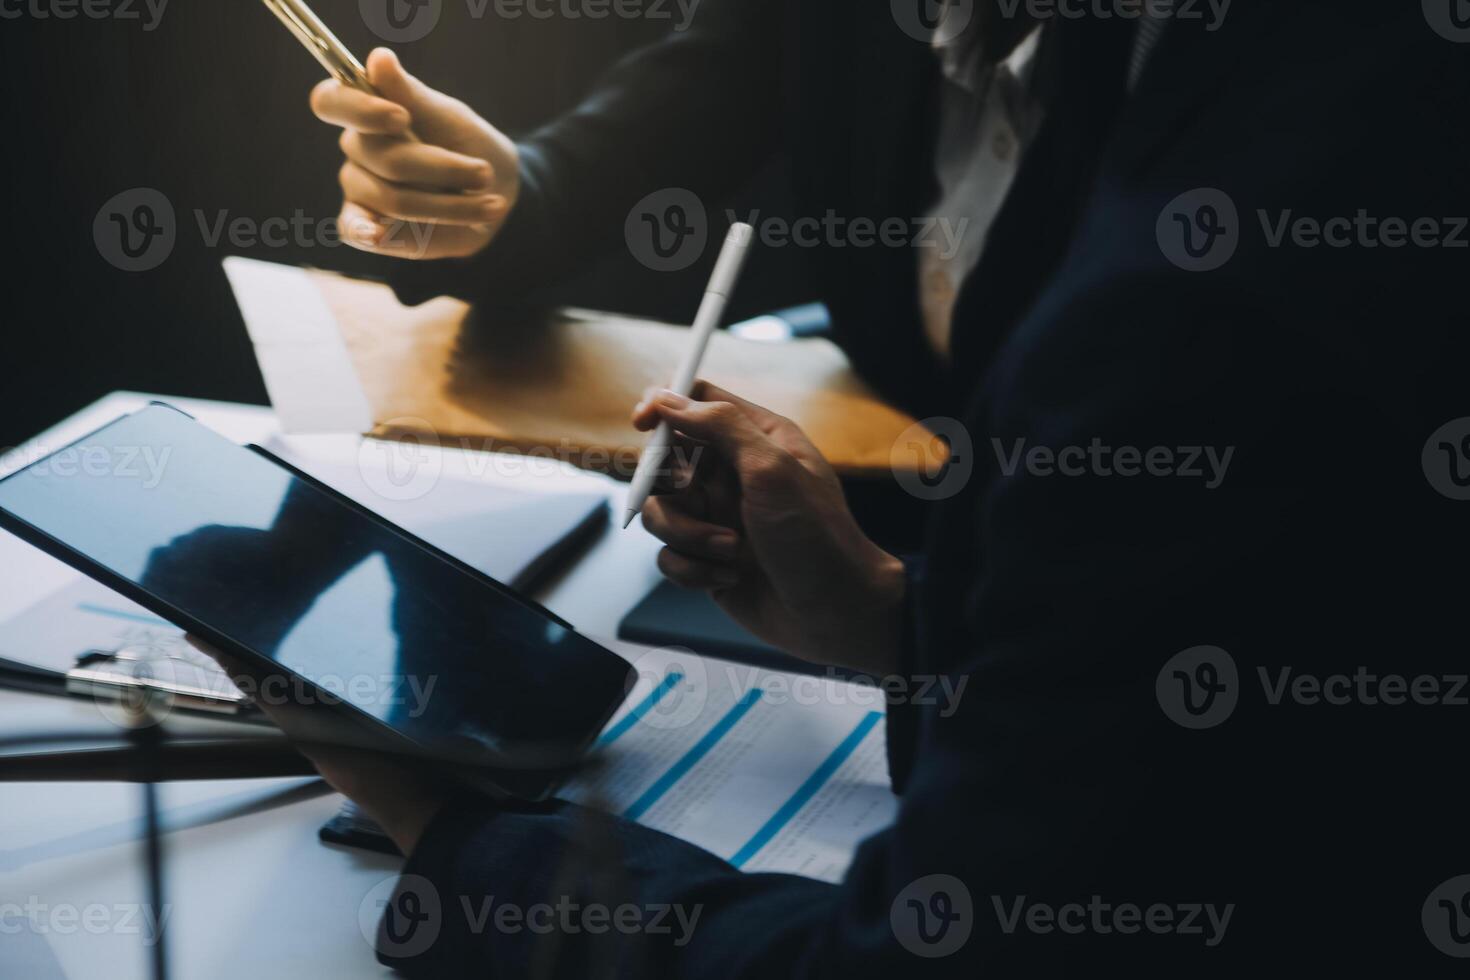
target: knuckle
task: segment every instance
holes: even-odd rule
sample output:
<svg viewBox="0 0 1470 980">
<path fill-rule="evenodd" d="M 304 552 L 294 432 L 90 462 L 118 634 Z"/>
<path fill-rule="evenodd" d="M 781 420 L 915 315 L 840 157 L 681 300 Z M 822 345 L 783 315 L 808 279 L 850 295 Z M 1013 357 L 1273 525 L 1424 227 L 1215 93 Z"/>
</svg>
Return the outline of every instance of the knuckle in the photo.
<svg viewBox="0 0 1470 980">
<path fill-rule="evenodd" d="M 404 153 L 397 145 L 377 146 L 372 152 L 373 168 L 385 177 L 394 180 L 404 180 L 408 173 L 404 165 Z"/>
<path fill-rule="evenodd" d="M 685 552 L 697 552 L 702 538 L 695 528 L 691 520 L 684 518 L 668 521 L 665 530 L 667 537 L 664 538 L 668 543 Z"/>
<path fill-rule="evenodd" d="M 425 206 L 432 208 L 437 219 L 452 223 L 474 221 L 479 215 L 478 204 L 472 197 L 450 191 L 449 193 L 433 193 L 426 199 Z"/>
<path fill-rule="evenodd" d="M 686 570 L 686 564 L 683 558 L 670 548 L 665 546 L 658 554 L 657 566 L 664 575 L 672 579 L 679 579 Z"/>
<path fill-rule="evenodd" d="M 643 527 L 656 537 L 663 538 L 668 529 L 669 523 L 666 509 L 654 499 L 649 499 L 642 510 Z"/>
<path fill-rule="evenodd" d="M 706 404 L 705 412 L 710 421 L 722 426 L 732 425 L 736 422 L 740 415 L 739 409 L 733 403 L 726 401 L 717 401 Z"/>
<path fill-rule="evenodd" d="M 457 174 L 464 187 L 474 187 L 489 186 L 494 177 L 493 171 L 488 164 L 466 162 L 456 165 Z"/>
<path fill-rule="evenodd" d="M 749 459 L 742 468 L 745 484 L 752 489 L 774 488 L 782 486 L 789 482 L 794 459 L 784 452 L 761 453 Z"/>
</svg>

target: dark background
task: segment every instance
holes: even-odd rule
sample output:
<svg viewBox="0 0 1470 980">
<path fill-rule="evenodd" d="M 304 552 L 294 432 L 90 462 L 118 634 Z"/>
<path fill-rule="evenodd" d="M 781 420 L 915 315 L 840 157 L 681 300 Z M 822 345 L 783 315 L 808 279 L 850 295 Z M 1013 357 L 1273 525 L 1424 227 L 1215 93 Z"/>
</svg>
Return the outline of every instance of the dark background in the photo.
<svg viewBox="0 0 1470 980">
<path fill-rule="evenodd" d="M 0 184 L 4 189 L 5 343 L 0 448 L 15 445 L 107 392 L 127 389 L 265 403 L 264 390 L 219 261 L 229 253 L 362 273 L 381 271 L 386 260 L 340 246 L 208 246 L 196 211 L 211 228 L 221 215 L 258 222 L 303 213 L 313 224 L 338 212 L 336 133 L 310 116 L 306 96 L 323 73 L 258 0 L 170 0 L 153 32 L 141 0 L 131 3 L 140 19 L 38 18 L 29 13 L 34 0 L 0 0 L 8 17 L 0 20 L 0 72 L 4 93 Z M 579 101 L 614 60 L 669 31 L 670 19 L 497 19 L 493 3 L 478 20 L 464 0 L 445 0 L 441 20 L 424 40 L 395 46 L 408 68 L 431 84 L 463 99 L 510 134 L 518 136 Z M 107 199 L 133 187 L 156 187 L 172 201 L 179 233 L 173 252 L 161 266 L 148 272 L 124 273 L 104 261 L 93 242 L 92 222 Z M 621 253 L 565 287 L 564 301 L 685 321 L 691 317 L 710 260 L 678 274 L 653 273 Z M 756 254 L 730 313 L 732 319 L 808 298 L 795 258 Z M 359 58 L 378 42 L 365 26 L 355 0 L 314 0 L 313 7 Z M 730 205 L 783 213 L 786 198 L 775 167 Z"/>
</svg>

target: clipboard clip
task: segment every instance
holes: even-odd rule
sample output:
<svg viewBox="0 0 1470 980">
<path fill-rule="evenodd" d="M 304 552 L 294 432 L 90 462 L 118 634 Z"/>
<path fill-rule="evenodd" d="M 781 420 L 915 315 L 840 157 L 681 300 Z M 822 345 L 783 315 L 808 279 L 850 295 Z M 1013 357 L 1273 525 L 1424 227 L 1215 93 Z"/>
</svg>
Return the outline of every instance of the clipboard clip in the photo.
<svg viewBox="0 0 1470 980">
<path fill-rule="evenodd" d="M 228 676 L 215 664 L 166 654 L 161 656 L 151 649 L 125 646 L 115 651 L 91 650 L 78 657 L 76 665 L 65 672 L 65 692 L 70 695 L 114 702 L 130 702 L 146 695 L 156 696 L 172 708 L 198 713 L 228 716 L 241 721 L 266 721 L 257 706 L 230 681 Z"/>
</svg>

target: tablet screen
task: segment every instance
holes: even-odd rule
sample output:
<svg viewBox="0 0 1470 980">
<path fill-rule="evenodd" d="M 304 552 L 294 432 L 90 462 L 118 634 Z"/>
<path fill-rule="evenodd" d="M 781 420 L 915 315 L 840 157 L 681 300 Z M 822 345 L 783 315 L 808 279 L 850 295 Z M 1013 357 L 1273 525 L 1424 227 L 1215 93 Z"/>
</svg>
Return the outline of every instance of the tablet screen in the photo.
<svg viewBox="0 0 1470 980">
<path fill-rule="evenodd" d="M 256 658 L 264 658 L 342 698 L 351 706 L 421 744 L 510 751 L 525 744 L 585 746 L 625 695 L 627 663 L 526 603 L 330 493 L 166 406 L 155 405 L 124 418 L 0 482 L 0 509 L 63 546 L 52 551 L 90 572 L 89 562 L 122 580 L 110 584 L 185 629 L 205 626 Z"/>
</svg>

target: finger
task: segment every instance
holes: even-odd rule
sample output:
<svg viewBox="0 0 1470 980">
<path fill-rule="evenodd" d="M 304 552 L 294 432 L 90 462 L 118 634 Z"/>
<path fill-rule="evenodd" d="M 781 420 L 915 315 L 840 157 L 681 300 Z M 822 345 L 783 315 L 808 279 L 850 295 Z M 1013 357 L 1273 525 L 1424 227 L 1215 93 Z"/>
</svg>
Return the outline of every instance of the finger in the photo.
<svg viewBox="0 0 1470 980">
<path fill-rule="evenodd" d="M 735 467 L 742 477 L 754 469 L 780 463 L 786 455 L 756 424 L 744 409 L 729 401 L 696 401 L 665 388 L 657 393 L 651 404 L 651 411 L 686 435 L 716 447 Z"/>
<path fill-rule="evenodd" d="M 665 547 L 658 555 L 658 567 L 663 574 L 676 584 L 686 588 L 707 590 L 728 588 L 739 584 L 741 577 L 740 570 L 732 566 L 713 563 L 690 557 Z"/>
<path fill-rule="evenodd" d="M 685 490 L 707 481 L 716 468 L 717 455 L 706 446 L 677 431 L 671 434 L 670 444 L 662 464 L 656 471 L 653 490 L 655 494 L 666 494 Z"/>
<path fill-rule="evenodd" d="M 651 431 L 664 419 L 658 404 L 661 395 L 670 390 L 661 386 L 650 386 L 645 388 L 638 403 L 633 409 L 632 420 L 634 427 L 641 431 Z M 683 438 L 688 439 L 686 434 Z"/>
<path fill-rule="evenodd" d="M 433 130 L 440 121 L 453 124 L 455 113 L 463 111 L 463 103 L 432 88 L 408 72 L 391 49 L 379 47 L 370 52 L 365 67 L 371 84 L 384 98 L 405 108 L 421 129 Z"/>
<path fill-rule="evenodd" d="M 441 147 L 404 139 L 366 134 L 354 129 L 344 129 L 338 142 L 345 156 L 360 167 L 386 181 L 429 188 L 486 192 L 492 191 L 495 180 L 495 171 L 487 161 Z"/>
<path fill-rule="evenodd" d="M 321 120 L 330 124 L 374 134 L 404 137 L 411 131 L 411 113 L 402 106 L 390 101 L 341 84 L 329 79 L 317 84 L 311 92 L 310 103 L 313 113 Z"/>
<path fill-rule="evenodd" d="M 670 435 L 670 445 L 665 459 L 655 475 L 653 493 L 666 494 L 675 490 L 683 490 L 694 484 L 699 477 L 699 464 L 704 455 L 705 446 L 684 433 L 673 431 Z M 633 412 L 632 420 L 635 427 L 645 431 L 654 428 L 661 419 L 657 411 L 651 404 L 661 389 L 652 386 L 645 388 Z"/>
<path fill-rule="evenodd" d="M 662 421 L 662 417 L 653 401 L 641 402 L 635 407 L 632 418 L 634 427 L 640 431 L 651 431 Z"/>
<path fill-rule="evenodd" d="M 790 420 L 713 384 L 702 380 L 696 380 L 691 389 L 690 400 L 698 402 L 724 402 L 738 408 L 763 432 L 768 432 L 778 427 L 793 425 Z M 658 410 L 658 400 L 668 389 L 650 387 L 645 390 L 641 400 L 634 408 L 633 419 L 634 426 L 645 431 L 654 428 L 662 417 Z"/>
<path fill-rule="evenodd" d="M 633 425 L 641 431 L 647 431 L 655 427 L 660 419 L 652 404 L 660 389 L 657 385 L 644 388 L 639 400 L 633 408 L 631 417 Z"/>
<path fill-rule="evenodd" d="M 696 401 L 728 402 L 743 410 L 763 431 L 769 432 L 779 427 L 793 424 L 788 419 L 773 412 L 766 408 L 702 379 L 697 379 L 691 389 L 691 397 Z"/>
<path fill-rule="evenodd" d="M 348 160 L 339 171 L 339 181 L 346 199 L 383 216 L 407 220 L 466 225 L 483 225 L 501 222 L 508 211 L 508 201 L 504 196 L 487 194 L 437 193 L 409 188 L 386 181 Z"/>
<path fill-rule="evenodd" d="M 739 555 L 739 536 L 729 528 L 701 520 L 682 509 L 658 498 L 652 498 L 643 506 L 642 515 L 644 528 L 679 553 L 718 564 L 733 562 Z"/>
<path fill-rule="evenodd" d="M 343 789 L 328 771 L 335 768 L 338 772 L 362 769 L 374 770 L 383 766 L 380 755 L 343 745 L 293 739 L 296 746 L 335 788 Z M 258 678 L 244 669 L 238 661 L 192 634 L 186 634 L 185 640 L 198 651 L 218 663 L 236 685 L 247 691 L 254 690 L 258 685 Z M 289 736 L 291 732 L 290 724 L 282 724 L 283 719 L 287 722 L 309 710 L 306 706 L 292 703 L 289 698 L 256 696 L 251 701 Z"/>
<path fill-rule="evenodd" d="M 238 683 L 239 679 L 249 677 L 238 661 L 193 634 L 186 634 L 185 639 L 188 644 L 200 653 L 216 662 L 232 680 Z"/>
<path fill-rule="evenodd" d="M 490 228 L 405 221 L 385 217 L 351 202 L 345 202 L 338 220 L 338 228 L 344 242 L 359 250 L 403 259 L 418 260 L 468 256 L 477 252 L 489 237 Z"/>
<path fill-rule="evenodd" d="M 290 703 L 260 696 L 262 687 L 261 677 L 249 671 L 237 660 L 191 634 L 186 634 L 185 639 L 194 648 L 217 663 L 235 685 L 248 696 L 252 704 L 280 728 L 289 734 L 288 726 L 294 712 L 301 709 L 292 707 Z"/>
<path fill-rule="evenodd" d="M 298 747 L 332 788 L 354 799 L 361 795 L 367 795 L 363 786 L 375 776 L 381 778 L 385 765 L 381 755 L 359 749 L 344 748 L 320 743 L 297 743 Z"/>
</svg>

